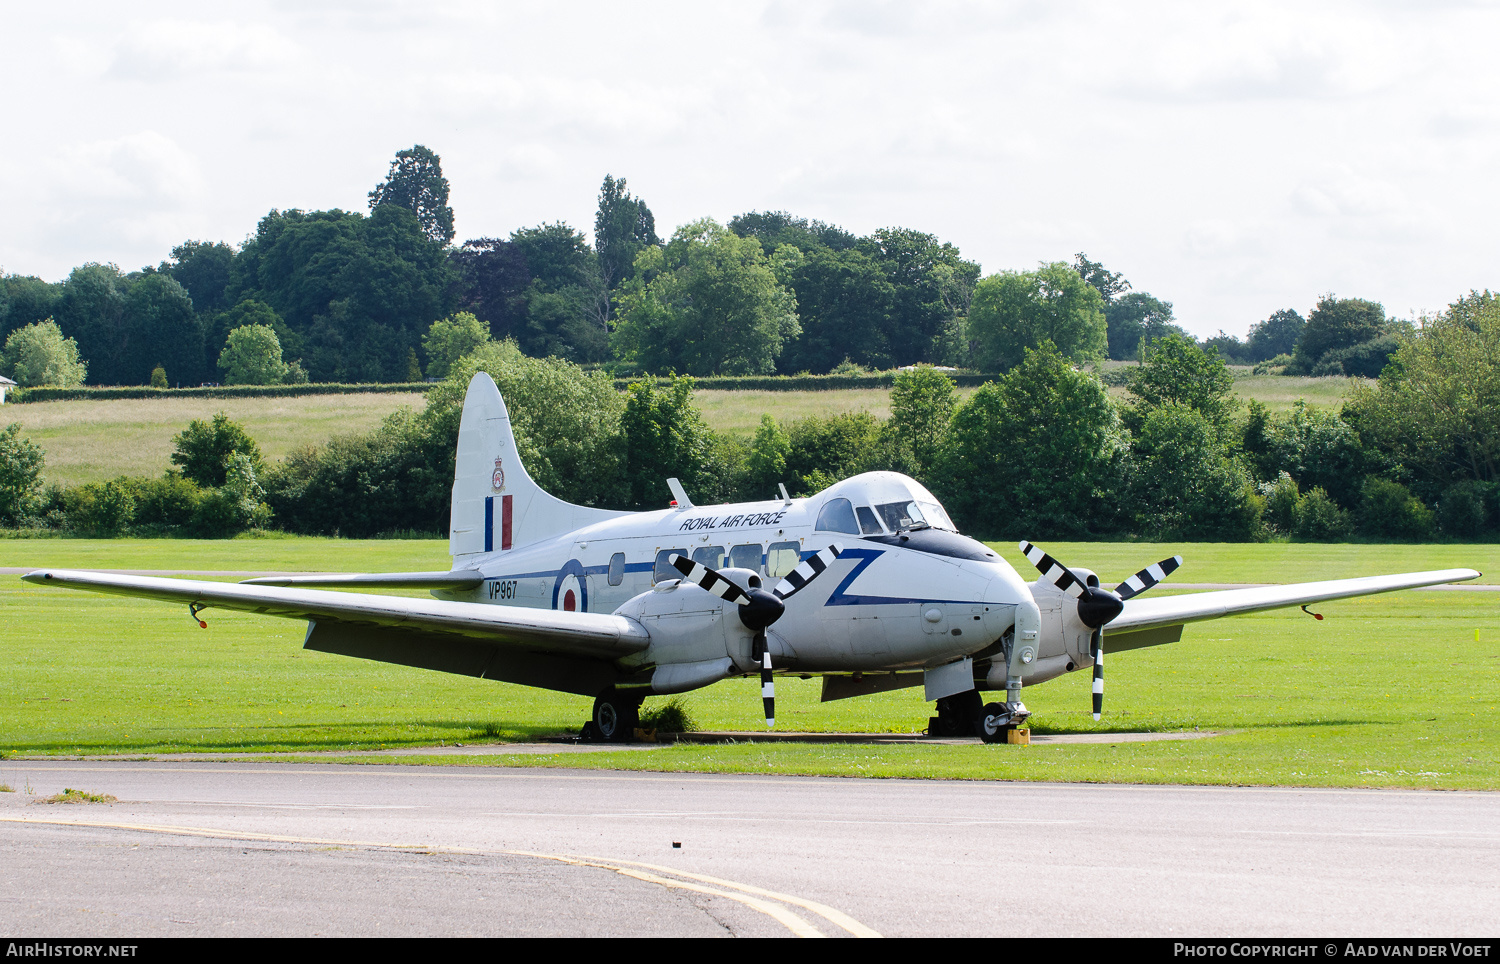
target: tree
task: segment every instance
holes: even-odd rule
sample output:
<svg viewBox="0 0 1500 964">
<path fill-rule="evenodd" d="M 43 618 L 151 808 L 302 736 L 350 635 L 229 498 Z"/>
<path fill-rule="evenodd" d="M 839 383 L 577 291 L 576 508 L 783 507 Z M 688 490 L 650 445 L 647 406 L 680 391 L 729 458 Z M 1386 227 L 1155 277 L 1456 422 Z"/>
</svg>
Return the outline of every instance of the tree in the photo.
<svg viewBox="0 0 1500 964">
<path fill-rule="evenodd" d="M 792 248 L 803 255 L 790 269 L 784 282 L 795 294 L 802 334 L 786 345 L 777 365 L 782 373 L 810 372 L 827 373 L 846 359 L 872 369 L 892 368 L 896 358 L 892 343 L 896 314 L 896 289 L 882 265 L 866 251 L 852 248 L 840 250 L 819 245 L 808 249 Z M 785 245 L 768 249 L 782 251 Z"/>
<path fill-rule="evenodd" d="M 527 292 L 531 277 L 524 252 L 514 241 L 491 238 L 467 240 L 459 249 L 450 252 L 449 259 L 458 278 L 458 308 L 473 314 L 488 326 L 493 339 L 520 338 L 526 334 Z"/>
<path fill-rule="evenodd" d="M 747 458 L 745 486 L 749 489 L 750 498 L 769 498 L 776 490 L 776 484 L 786 482 L 787 458 L 791 451 L 791 440 L 788 434 L 770 414 L 763 414 Z"/>
<path fill-rule="evenodd" d="M 615 288 L 631 273 L 637 256 L 646 246 L 661 246 L 661 241 L 654 230 L 654 216 L 644 201 L 633 197 L 626 191 L 626 179 L 616 180 L 606 174 L 600 190 L 594 230 L 594 251 L 598 254 L 599 273 L 606 291 Z"/>
<path fill-rule="evenodd" d="M 423 340 L 423 347 L 428 359 L 427 372 L 429 376 L 441 379 L 448 375 L 453 365 L 463 357 L 470 354 L 489 341 L 490 335 L 488 328 L 471 313 L 461 311 L 447 319 L 434 322 Z"/>
<path fill-rule="evenodd" d="M 1388 327 L 1383 307 L 1377 303 L 1361 299 L 1338 299 L 1331 293 L 1323 296 L 1309 315 L 1294 352 L 1294 362 L 1302 373 L 1309 373 L 1330 352 L 1351 348 L 1387 333 Z"/>
<path fill-rule="evenodd" d="M 450 242 L 455 234 L 453 210 L 448 206 L 449 182 L 442 176 L 440 156 L 419 144 L 408 150 L 399 151 L 391 164 L 387 179 L 369 193 L 369 205 L 372 215 L 380 205 L 394 204 L 412 212 L 420 225 L 422 232 L 429 240 L 443 244 Z"/>
<path fill-rule="evenodd" d="M 218 365 L 226 374 L 226 384 L 270 385 L 282 383 L 288 373 L 288 365 L 283 361 L 281 347 L 274 330 L 266 325 L 246 325 L 231 331 L 225 347 L 218 360 Z"/>
<path fill-rule="evenodd" d="M 1461 481 L 1500 482 L 1500 303 L 1479 308 L 1461 303 L 1417 329 L 1399 334 L 1402 345 L 1380 377 L 1377 388 L 1356 387 L 1344 412 L 1368 447 L 1382 448 L 1393 463 L 1402 467 L 1410 483 L 1427 501 L 1435 501 L 1446 488 Z"/>
<path fill-rule="evenodd" d="M 229 419 L 225 412 L 214 414 L 211 422 L 195 420 L 181 433 L 174 438 L 174 450 L 170 457 L 171 462 L 178 467 L 183 476 L 206 488 L 216 488 L 225 484 L 227 469 L 231 456 L 237 454 L 245 456 L 257 469 L 261 464 L 261 456 L 257 445 L 241 426 Z"/>
<path fill-rule="evenodd" d="M 641 273 L 627 286 L 614 338 L 615 353 L 649 372 L 677 371 L 695 375 L 732 374 L 765 374 L 772 371 L 786 341 L 800 334 L 794 295 L 780 284 L 757 240 L 738 237 L 709 219 L 679 228 L 666 248 L 646 248 L 637 261 Z"/>
<path fill-rule="evenodd" d="M 407 350 L 416 346 L 433 321 L 449 314 L 455 295 L 452 272 L 442 245 L 427 238 L 411 211 L 397 204 L 382 204 L 368 217 L 341 211 L 274 211 L 260 221 L 257 231 L 235 259 L 229 297 L 235 304 L 248 298 L 269 305 L 304 342 L 297 349 L 284 340 L 283 349 L 297 352 L 314 381 L 378 382 L 405 379 Z"/>
<path fill-rule="evenodd" d="M 122 323 L 124 338 L 118 361 L 117 378 L 127 384 L 147 384 L 154 365 L 164 363 L 178 381 L 193 384 L 203 381 L 205 374 L 205 337 L 203 328 L 187 290 L 169 275 L 152 272 L 134 281 L 126 295 Z"/>
<path fill-rule="evenodd" d="M 230 307 L 227 294 L 235 251 L 233 247 L 223 242 L 188 241 L 173 248 L 170 260 L 162 262 L 158 270 L 174 279 L 186 289 L 196 310 L 201 313 L 223 311 Z"/>
<path fill-rule="evenodd" d="M 896 441 L 910 451 L 919 475 L 925 478 L 935 465 L 947 433 L 958 399 L 952 379 L 928 366 L 920 366 L 915 369 L 897 373 L 891 392 L 891 414 L 888 426 L 889 432 Z"/>
<path fill-rule="evenodd" d="M 34 511 L 39 503 L 42 487 L 42 474 L 45 458 L 43 450 L 30 440 L 21 437 L 19 423 L 13 423 L 0 432 L 0 522 L 13 527 Z"/>
<path fill-rule="evenodd" d="M 880 228 L 860 245 L 880 265 L 893 288 L 887 338 L 894 365 L 902 366 L 923 362 L 933 363 L 951 361 L 941 355 L 951 345 L 956 328 L 969 310 L 981 269 L 976 263 L 963 260 L 956 245 L 939 242 L 934 235 L 903 228 Z"/>
<path fill-rule="evenodd" d="M 1127 388 L 1136 400 L 1137 414 L 1136 425 L 1153 410 L 1168 405 L 1182 405 L 1202 415 L 1214 429 L 1220 439 L 1227 442 L 1232 417 L 1239 403 L 1233 394 L 1233 377 L 1220 357 L 1206 353 L 1190 339 L 1172 334 L 1147 347 L 1141 364 L 1127 373 Z"/>
<path fill-rule="evenodd" d="M 1293 354 L 1306 322 L 1296 310 L 1282 309 L 1273 313 L 1266 319 L 1251 326 L 1247 340 L 1249 361 L 1264 361 L 1283 354 Z"/>
<path fill-rule="evenodd" d="M 660 508 L 667 506 L 670 496 L 665 481 L 669 476 L 678 478 L 690 494 L 697 485 L 714 446 L 713 434 L 692 402 L 693 378 L 680 376 L 673 379 L 671 385 L 658 392 L 649 380 L 630 384 L 621 423 L 627 454 L 626 474 L 630 505 L 638 509 Z"/>
<path fill-rule="evenodd" d="M 1083 538 L 1112 531 L 1119 512 L 1118 484 L 1126 450 L 1115 408 L 1097 377 L 1074 369 L 1053 346 L 1045 342 L 1039 348 L 1026 350 L 1022 362 L 999 380 L 982 386 L 954 413 L 934 487 L 963 530 L 990 537 Z"/>
<path fill-rule="evenodd" d="M 582 362 L 602 361 L 608 357 L 609 291 L 600 274 L 599 260 L 583 235 L 562 222 L 515 231 L 510 240 L 525 260 L 530 280 L 524 292 L 524 323 L 515 335 L 523 351 L 533 356 L 554 355 Z"/>
<path fill-rule="evenodd" d="M 1116 360 L 1137 359 L 1145 345 L 1173 333 L 1186 336 L 1186 332 L 1174 323 L 1173 307 L 1171 303 L 1162 301 L 1145 292 L 1130 292 L 1106 304 L 1105 311 L 1109 357 Z"/>
<path fill-rule="evenodd" d="M 987 371 L 1008 370 L 1021 362 L 1027 349 L 1038 349 L 1043 342 L 1050 342 L 1061 356 L 1076 364 L 1102 357 L 1106 347 L 1106 325 L 1101 294 L 1067 265 L 1058 261 L 1032 272 L 1005 272 L 982 279 L 977 286 L 968 317 L 968 332 L 976 347 L 975 355 L 978 366 Z"/>
<path fill-rule="evenodd" d="M 0 337 L 8 336 L 9 332 L 52 317 L 61 297 L 63 285 L 46 282 L 34 276 L 0 275 Z"/>
<path fill-rule="evenodd" d="M 1222 439 L 1214 425 L 1197 410 L 1175 403 L 1169 403 L 1149 410 L 1136 440 L 1129 500 L 1140 534 L 1161 540 L 1247 541 L 1261 538 L 1264 502 L 1241 463 L 1227 456 Z"/>
<path fill-rule="evenodd" d="M 1272 414 L 1260 403 L 1252 401 L 1245 427 L 1243 446 L 1244 456 L 1255 477 L 1269 481 L 1281 474 L 1287 474 L 1303 492 L 1319 488 L 1341 505 L 1352 508 L 1357 504 L 1361 480 L 1373 467 L 1354 428 L 1337 412 L 1310 407 L 1299 399 L 1290 411 Z"/>
<path fill-rule="evenodd" d="M 89 381 L 93 384 L 127 384 L 124 352 L 125 334 L 123 321 L 128 283 L 115 264 L 88 263 L 73 269 L 64 283 L 55 318 L 63 335 L 75 340 L 81 357 L 89 360 Z"/>
<path fill-rule="evenodd" d="M 82 384 L 86 378 L 88 365 L 80 359 L 77 342 L 70 338 L 64 338 L 58 325 L 51 318 L 11 332 L 6 340 L 3 355 L 0 355 L 0 370 L 22 387 L 47 386 L 70 387 Z"/>
<path fill-rule="evenodd" d="M 1090 260 L 1084 252 L 1077 252 L 1072 269 L 1086 282 L 1098 291 L 1106 305 L 1113 303 L 1117 297 L 1131 289 L 1131 284 L 1118 272 L 1109 272 L 1101 263 Z"/>
</svg>

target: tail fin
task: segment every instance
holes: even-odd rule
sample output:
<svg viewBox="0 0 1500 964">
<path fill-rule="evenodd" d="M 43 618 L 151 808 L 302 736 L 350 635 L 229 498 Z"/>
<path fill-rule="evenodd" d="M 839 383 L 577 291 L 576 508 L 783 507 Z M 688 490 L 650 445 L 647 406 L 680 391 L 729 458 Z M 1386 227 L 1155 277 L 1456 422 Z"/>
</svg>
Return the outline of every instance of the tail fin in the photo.
<svg viewBox="0 0 1500 964">
<path fill-rule="evenodd" d="M 478 372 L 469 383 L 461 419 L 450 518 L 450 553 L 457 563 L 458 558 L 521 547 L 626 513 L 575 506 L 550 496 L 533 481 L 519 459 L 508 411 L 495 383 L 487 373 Z"/>
</svg>

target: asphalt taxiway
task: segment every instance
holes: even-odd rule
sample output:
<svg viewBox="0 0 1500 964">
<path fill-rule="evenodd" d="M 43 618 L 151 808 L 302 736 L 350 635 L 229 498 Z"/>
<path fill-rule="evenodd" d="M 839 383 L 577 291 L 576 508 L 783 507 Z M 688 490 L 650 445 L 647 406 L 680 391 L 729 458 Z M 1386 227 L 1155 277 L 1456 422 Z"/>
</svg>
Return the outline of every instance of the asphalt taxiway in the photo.
<svg viewBox="0 0 1500 964">
<path fill-rule="evenodd" d="M 0 760 L 0 779 L 16 791 L 0 794 L 0 929 L 15 936 L 362 935 L 871 935 L 1476 936 L 1493 933 L 1500 889 L 1500 795 L 1488 793 L 1081 785 L 734 776 L 442 766 Z M 115 804 L 45 804 L 66 787 L 115 796 Z"/>
</svg>

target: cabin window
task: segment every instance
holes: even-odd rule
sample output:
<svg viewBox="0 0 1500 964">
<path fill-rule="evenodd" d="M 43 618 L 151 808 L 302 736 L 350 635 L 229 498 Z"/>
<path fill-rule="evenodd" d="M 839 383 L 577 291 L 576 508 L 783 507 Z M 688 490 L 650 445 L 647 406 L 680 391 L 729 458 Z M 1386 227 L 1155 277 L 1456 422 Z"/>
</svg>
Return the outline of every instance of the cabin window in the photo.
<svg viewBox="0 0 1500 964">
<path fill-rule="evenodd" d="M 763 547 L 759 544 L 747 544 L 733 547 L 729 555 L 731 567 L 746 569 L 759 573 L 762 569 L 762 563 Z"/>
<path fill-rule="evenodd" d="M 767 571 L 768 578 L 778 579 L 793 571 L 800 563 L 801 559 L 800 546 L 798 542 L 771 543 L 768 554 Z"/>
<path fill-rule="evenodd" d="M 867 535 L 882 534 L 883 530 L 873 510 L 866 506 L 858 506 L 857 512 L 862 534 Z"/>
<path fill-rule="evenodd" d="M 860 530 L 851 503 L 846 499 L 834 499 L 825 504 L 819 514 L 815 528 L 819 530 L 846 533 L 860 535 Z"/>
<path fill-rule="evenodd" d="M 683 576 L 669 561 L 673 554 L 685 556 L 688 554 L 685 548 L 662 550 L 657 553 L 653 570 L 653 584 L 675 579 L 679 579 Z"/>
<path fill-rule="evenodd" d="M 608 570 L 608 584 L 611 586 L 618 586 L 622 584 L 625 566 L 625 554 L 622 552 L 615 552 L 611 558 Z"/>
<path fill-rule="evenodd" d="M 693 561 L 713 569 L 723 568 L 723 562 L 725 554 L 724 546 L 703 546 L 695 549 L 692 554 Z"/>
</svg>

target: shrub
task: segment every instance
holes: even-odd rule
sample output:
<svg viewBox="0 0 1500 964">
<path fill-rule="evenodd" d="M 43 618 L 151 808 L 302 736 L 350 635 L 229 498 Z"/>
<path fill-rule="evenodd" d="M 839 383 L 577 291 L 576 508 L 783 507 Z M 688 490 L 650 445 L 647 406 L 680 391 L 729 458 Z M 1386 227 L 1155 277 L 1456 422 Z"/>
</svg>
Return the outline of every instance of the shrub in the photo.
<svg viewBox="0 0 1500 964">
<path fill-rule="evenodd" d="M 1437 513 L 1440 527 L 1446 535 L 1463 538 L 1471 538 L 1479 535 L 1489 529 L 1490 519 L 1489 504 L 1495 492 L 1495 486 L 1471 480 L 1457 483 L 1445 490 L 1439 502 Z"/>
<path fill-rule="evenodd" d="M 150 385 L 152 388 L 165 389 L 169 387 L 165 369 L 163 365 L 157 365 L 152 371 L 150 377 Z"/>
<path fill-rule="evenodd" d="M 171 462 L 179 467 L 183 475 L 205 488 L 216 488 L 225 484 L 228 463 L 232 456 L 238 454 L 246 456 L 254 466 L 260 466 L 261 458 L 258 446 L 242 427 L 228 418 L 227 414 L 220 412 L 214 416 L 211 423 L 196 419 L 174 439 L 174 451 L 170 457 Z"/>
<path fill-rule="evenodd" d="M 1259 488 L 1259 492 L 1265 503 L 1265 520 L 1272 529 L 1283 535 L 1290 535 L 1293 531 L 1302 497 L 1295 481 L 1283 470 L 1275 481 L 1262 484 Z"/>
<path fill-rule="evenodd" d="M 30 440 L 20 437 L 20 423 L 13 423 L 0 432 L 0 522 L 15 526 L 38 509 L 42 488 L 43 450 Z"/>
<path fill-rule="evenodd" d="M 1403 540 L 1420 541 L 1430 539 L 1434 533 L 1434 514 L 1402 484 L 1370 475 L 1362 486 L 1359 516 L 1359 529 L 1363 535 Z"/>
<path fill-rule="evenodd" d="M 1301 498 L 1296 510 L 1292 532 L 1293 539 L 1311 542 L 1332 542 L 1345 540 L 1352 530 L 1349 514 L 1339 507 L 1321 487 L 1315 487 Z"/>
<path fill-rule="evenodd" d="M 67 521 L 70 528 L 98 536 L 111 537 L 122 534 L 132 523 L 136 505 L 131 480 L 123 477 L 97 483 L 90 483 L 68 491 L 67 504 Z"/>
</svg>

